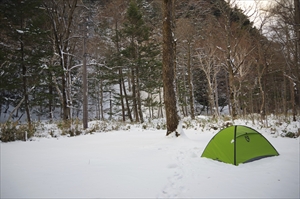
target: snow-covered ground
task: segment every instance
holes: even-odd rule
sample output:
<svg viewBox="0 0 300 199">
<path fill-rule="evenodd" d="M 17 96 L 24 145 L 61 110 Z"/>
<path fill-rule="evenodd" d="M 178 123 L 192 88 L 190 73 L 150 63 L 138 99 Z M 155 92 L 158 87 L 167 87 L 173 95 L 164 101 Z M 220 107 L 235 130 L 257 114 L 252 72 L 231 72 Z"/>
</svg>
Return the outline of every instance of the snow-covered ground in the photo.
<svg viewBox="0 0 300 199">
<path fill-rule="evenodd" d="M 193 128 L 184 129 L 185 136 L 177 138 L 165 137 L 166 130 L 158 130 L 155 125 L 142 128 L 142 125 L 131 125 L 121 130 L 102 132 L 74 137 L 60 136 L 56 138 L 35 138 L 27 142 L 19 141 L 1 144 L 1 198 L 299 198 L 299 138 L 285 138 L 280 136 L 281 132 L 291 131 L 300 129 L 299 121 L 280 124 L 276 123 L 275 134 L 271 134 L 271 128 L 262 128 L 257 122 L 255 125 L 248 121 L 238 120 L 234 124 L 246 124 L 262 133 L 279 152 L 279 156 L 266 158 L 252 162 L 235 166 L 200 157 L 208 142 L 218 131 L 210 127 L 211 123 L 199 122 L 192 122 Z M 92 126 L 93 122 L 88 125 Z"/>
</svg>

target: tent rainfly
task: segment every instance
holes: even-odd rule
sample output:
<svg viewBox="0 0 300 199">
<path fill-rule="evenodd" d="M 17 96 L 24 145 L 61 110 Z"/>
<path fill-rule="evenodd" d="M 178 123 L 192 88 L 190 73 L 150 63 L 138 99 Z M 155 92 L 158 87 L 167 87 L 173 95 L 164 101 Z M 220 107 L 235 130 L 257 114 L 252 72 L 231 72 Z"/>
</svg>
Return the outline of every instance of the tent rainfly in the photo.
<svg viewBox="0 0 300 199">
<path fill-rule="evenodd" d="M 234 125 L 221 130 L 213 137 L 207 145 L 201 156 L 226 163 L 237 165 L 266 157 L 273 156 L 278 156 L 279 154 L 269 141 L 261 134 L 255 130 L 251 128 L 245 126 L 239 125 Z"/>
</svg>

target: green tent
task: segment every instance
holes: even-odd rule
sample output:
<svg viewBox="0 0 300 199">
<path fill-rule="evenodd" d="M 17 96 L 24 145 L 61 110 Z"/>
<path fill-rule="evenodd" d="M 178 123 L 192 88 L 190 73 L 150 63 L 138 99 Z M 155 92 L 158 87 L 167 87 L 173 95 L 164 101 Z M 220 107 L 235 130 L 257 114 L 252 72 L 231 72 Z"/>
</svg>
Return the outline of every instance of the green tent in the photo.
<svg viewBox="0 0 300 199">
<path fill-rule="evenodd" d="M 271 156 L 278 156 L 279 154 L 269 141 L 261 134 L 255 130 L 251 128 L 244 126 L 238 125 L 234 125 L 221 130 L 212 138 L 206 147 L 201 157 L 211 158 L 211 159 L 220 161 L 226 163 L 237 165 L 241 163 L 244 163 L 258 159 Z"/>
</svg>

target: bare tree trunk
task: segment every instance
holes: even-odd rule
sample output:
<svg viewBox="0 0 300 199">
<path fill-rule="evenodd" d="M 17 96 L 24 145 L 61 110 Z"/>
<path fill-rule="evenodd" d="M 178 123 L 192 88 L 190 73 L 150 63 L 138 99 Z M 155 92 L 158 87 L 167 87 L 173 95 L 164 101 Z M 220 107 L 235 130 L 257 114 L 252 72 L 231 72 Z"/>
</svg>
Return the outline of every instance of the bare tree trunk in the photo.
<svg viewBox="0 0 300 199">
<path fill-rule="evenodd" d="M 109 94 L 109 105 L 110 103 L 109 110 L 110 108 L 109 116 L 109 120 L 112 120 L 112 92 L 110 89 Z"/>
<path fill-rule="evenodd" d="M 122 121 L 125 122 L 125 108 L 123 98 L 124 98 L 123 96 L 122 85 L 123 77 L 122 70 L 120 67 L 119 72 L 119 81 L 120 97 L 121 102 L 122 114 Z"/>
<path fill-rule="evenodd" d="M 137 104 L 137 98 L 136 83 L 136 78 L 134 69 L 132 67 L 131 71 L 132 79 L 132 92 L 133 106 L 134 116 L 135 118 L 135 122 L 139 122 L 140 121 L 139 118 Z"/>
<path fill-rule="evenodd" d="M 235 119 L 237 115 L 236 105 L 235 92 L 234 79 L 234 75 L 232 70 L 227 71 L 229 72 L 229 82 L 228 80 L 229 86 L 229 96 L 231 108 L 231 115 L 233 119 Z M 230 62 L 229 65 L 231 64 Z"/>
<path fill-rule="evenodd" d="M 122 85 L 123 88 L 125 100 L 127 109 L 127 113 L 129 118 L 131 122 L 133 122 L 133 118 L 132 117 L 129 103 L 128 96 L 127 94 L 124 80 L 122 81 L 123 87 Z"/>
<path fill-rule="evenodd" d="M 153 117 L 153 107 L 151 101 L 149 100 L 149 102 L 148 106 L 149 104 L 148 108 L 149 114 L 149 118 L 152 119 Z M 152 99 L 154 99 L 151 97 L 153 97 L 151 93 L 148 93 L 148 99 Z"/>
<path fill-rule="evenodd" d="M 294 0 L 295 12 L 295 28 L 294 28 L 296 35 L 296 40 L 295 45 L 296 43 L 295 61 L 296 73 L 297 74 L 298 84 L 297 82 L 296 87 L 298 98 L 298 111 L 300 108 L 300 1 L 298 0 Z"/>
<path fill-rule="evenodd" d="M 262 82 L 261 84 L 261 79 L 263 77 L 260 77 L 259 79 L 258 77 L 258 82 L 261 95 L 260 110 L 260 114 L 262 118 L 263 121 L 265 119 L 265 115 L 266 115 L 264 107 L 265 107 L 265 93 L 263 89 Z"/>
<path fill-rule="evenodd" d="M 141 96 L 140 89 L 139 74 L 138 65 L 136 68 L 136 89 L 137 105 L 139 117 L 139 122 L 142 123 L 144 122 L 142 109 Z"/>
<path fill-rule="evenodd" d="M 226 88 L 226 92 L 228 104 L 229 114 L 232 115 L 232 112 L 231 105 L 232 107 L 230 98 L 229 83 L 229 79 L 227 74 L 229 73 L 225 73 L 225 78 Z"/>
<path fill-rule="evenodd" d="M 184 117 L 188 116 L 187 103 L 188 105 L 187 101 L 187 97 L 186 88 L 187 88 L 186 84 L 187 80 L 186 79 L 186 75 L 183 75 L 183 79 L 182 83 L 183 89 L 180 93 L 179 90 L 175 89 L 177 90 L 177 95 L 180 96 L 179 98 L 182 103 L 181 104 L 182 113 Z M 186 74 L 186 70 L 184 66 L 182 69 L 182 74 Z M 175 77 L 176 75 L 176 69 L 175 71 Z M 176 52 L 174 54 L 176 57 Z M 177 82 L 176 79 L 175 81 Z M 178 83 L 177 85 L 179 85 Z"/>
<path fill-rule="evenodd" d="M 214 76 L 214 95 L 215 101 L 216 113 L 218 117 L 220 115 L 219 110 L 218 94 L 218 86 L 217 73 L 215 72 L 213 72 Z"/>
<path fill-rule="evenodd" d="M 285 74 L 289 80 L 290 84 L 290 102 L 292 110 L 293 118 L 294 121 L 296 121 L 296 114 L 295 97 L 294 78 L 292 77 L 295 77 L 293 73 L 293 66 L 292 66 L 293 64 L 289 62 L 289 59 L 292 63 L 291 53 L 292 49 L 291 49 L 290 45 L 286 45 L 287 55 L 286 65 L 288 66 L 286 71 L 284 72 L 288 74 Z M 294 59 L 295 66 L 294 67 L 297 67 L 297 45 L 296 43 L 295 49 L 296 53 L 294 53 L 295 58 Z M 287 41 L 291 40 L 290 35 L 288 28 L 286 28 L 285 30 Z"/>
<path fill-rule="evenodd" d="M 293 117 L 293 121 L 296 121 L 296 117 L 297 113 L 296 109 L 295 96 L 295 90 L 294 81 L 290 80 L 290 84 L 291 100 L 292 111 Z"/>
<path fill-rule="evenodd" d="M 162 118 L 164 117 L 163 114 L 162 102 L 163 104 L 162 99 L 162 95 L 160 87 L 159 90 L 159 107 L 158 114 L 158 118 Z"/>
<path fill-rule="evenodd" d="M 99 84 L 100 90 L 100 107 L 101 111 L 100 112 L 101 116 L 100 119 L 103 120 L 104 120 L 104 116 L 103 101 L 104 98 L 103 93 L 104 93 L 103 90 L 103 81 L 101 78 L 100 82 L 100 86 Z"/>
<path fill-rule="evenodd" d="M 123 94 L 122 87 L 124 79 L 123 78 L 123 73 L 122 68 L 119 68 L 119 84 L 120 92 L 120 96 L 122 111 L 122 121 L 125 122 L 125 108 L 123 98 Z M 118 24 L 118 20 L 116 15 L 115 18 L 115 26 L 116 42 L 116 46 L 118 54 L 120 52 L 119 41 L 119 37 Z"/>
<path fill-rule="evenodd" d="M 61 78 L 62 78 L 62 93 L 63 99 L 62 104 L 63 116 L 63 120 L 68 120 L 69 118 L 69 110 L 67 96 L 66 79 L 66 75 L 64 71 Z M 65 64 L 61 63 L 62 66 Z"/>
<path fill-rule="evenodd" d="M 83 80 L 83 129 L 87 129 L 88 127 L 88 87 L 87 74 L 86 57 L 86 36 L 84 36 L 83 41 L 83 66 L 82 70 Z"/>
<path fill-rule="evenodd" d="M 72 28 L 74 13 L 77 6 L 77 0 L 70 1 L 64 0 L 60 1 L 56 0 L 50 0 L 42 2 L 51 20 L 53 32 L 55 48 L 55 52 L 60 56 L 60 65 L 62 73 L 61 77 L 63 82 L 61 83 L 62 87 L 61 91 L 62 95 L 62 99 L 61 99 L 63 115 L 62 116 L 63 120 L 68 120 L 71 116 L 70 109 L 70 105 L 71 101 L 69 98 L 71 94 L 69 93 L 71 92 L 67 80 L 69 71 L 68 71 L 70 63 L 70 57 L 69 52 L 71 51 L 70 40 L 70 35 L 73 34 Z"/>
<path fill-rule="evenodd" d="M 263 67 L 261 71 L 259 68 L 259 66 L 257 66 L 258 72 L 258 84 L 261 96 L 260 110 L 260 114 L 262 118 L 262 120 L 264 120 L 266 115 L 265 106 L 265 98 L 266 98 L 264 89 L 262 83 L 263 76 L 265 72 L 267 69 L 268 64 L 265 56 L 264 60 L 263 65 L 262 63 Z M 260 58 L 258 59 L 262 60 L 261 56 L 261 52 L 259 56 Z"/>
<path fill-rule="evenodd" d="M 22 63 L 22 67 L 23 83 L 23 88 L 24 102 L 25 108 L 27 119 L 27 121 L 29 129 L 31 129 L 31 119 L 29 107 L 29 99 L 27 89 L 27 80 L 26 73 L 27 69 L 25 65 L 24 67 L 24 63 Z M 23 45 L 22 44 L 21 51 L 23 51 Z M 22 60 L 23 58 L 23 52 L 22 53 Z"/>
<path fill-rule="evenodd" d="M 283 72 L 283 89 L 281 93 L 283 93 L 279 96 L 282 96 L 283 108 L 283 112 L 286 118 L 288 112 L 287 103 L 287 78 L 284 74 Z M 285 63 L 284 66 L 284 71 L 287 71 L 287 68 Z"/>
<path fill-rule="evenodd" d="M 29 98 L 27 90 L 27 69 L 24 63 L 25 61 L 24 53 L 24 49 L 23 34 L 21 34 L 20 41 L 21 59 L 22 74 L 23 86 L 23 92 L 25 108 L 27 119 L 29 130 L 31 130 L 32 129 L 31 120 L 30 112 L 29 107 Z M 23 16 L 21 16 L 21 31 L 23 28 Z"/>
<path fill-rule="evenodd" d="M 53 107 L 53 102 L 52 98 L 53 94 L 53 88 L 52 84 L 50 84 L 48 85 L 49 91 L 49 97 L 50 95 L 49 102 L 49 117 L 51 122 L 53 119 L 53 109 L 52 111 Z M 52 79 L 51 74 L 49 74 L 50 78 L 48 79 Z"/>
<path fill-rule="evenodd" d="M 193 87 L 192 78 L 191 61 L 191 44 L 192 43 L 188 42 L 188 61 L 187 65 L 188 73 L 189 96 L 190 109 L 191 113 L 191 118 L 194 119 L 195 119 L 194 102 L 194 98 Z"/>
<path fill-rule="evenodd" d="M 172 12 L 173 8 L 173 0 L 163 0 L 163 76 L 164 96 L 164 100 L 166 112 L 167 130 L 167 136 L 173 133 L 177 136 L 181 135 L 177 130 L 179 123 L 180 118 L 178 114 L 177 99 L 175 90 L 176 86 L 174 76 L 174 57 L 175 59 L 174 52 L 174 44 L 172 28 L 173 18 Z"/>
</svg>

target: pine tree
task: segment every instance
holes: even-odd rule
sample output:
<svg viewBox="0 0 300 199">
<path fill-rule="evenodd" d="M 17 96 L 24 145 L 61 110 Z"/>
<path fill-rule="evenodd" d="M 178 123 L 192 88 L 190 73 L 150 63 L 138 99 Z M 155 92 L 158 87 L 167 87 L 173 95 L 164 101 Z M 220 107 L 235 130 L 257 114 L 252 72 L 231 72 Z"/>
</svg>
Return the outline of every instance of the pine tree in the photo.
<svg viewBox="0 0 300 199">
<path fill-rule="evenodd" d="M 15 106 L 14 112 L 20 107 L 21 110 L 26 112 L 27 119 L 30 129 L 31 125 L 31 118 L 30 114 L 33 101 L 39 100 L 32 94 L 44 80 L 41 74 L 44 70 L 43 63 L 49 54 L 48 47 L 49 43 L 47 39 L 47 32 L 44 28 L 45 18 L 45 13 L 40 8 L 41 4 L 41 0 L 31 0 L 13 1 L 7 0 L 2 2 L 1 3 L 2 22 L 1 33 L 1 49 L 6 52 L 3 57 L 2 55 L 4 73 L 2 74 L 1 81 L 2 92 L 4 92 L 4 96 L 7 95 L 11 97 L 12 101 L 17 102 L 12 104 L 9 98 L 2 99 L 0 104 L 4 103 Z"/>
<path fill-rule="evenodd" d="M 158 54 L 157 45 L 154 45 L 150 38 L 150 29 L 145 23 L 143 18 L 143 14 L 136 1 L 131 1 L 127 10 L 126 20 L 124 24 L 124 29 L 122 30 L 125 36 L 129 41 L 127 45 L 121 53 L 125 58 L 129 66 L 131 80 L 132 90 L 132 95 L 133 109 L 136 122 L 144 122 L 142 107 L 142 103 L 141 92 L 144 88 L 144 90 L 150 89 L 154 85 L 149 84 L 148 80 L 153 82 L 154 81 L 159 82 L 158 80 L 159 76 L 153 77 L 153 74 L 157 73 L 157 71 L 160 65 L 156 60 Z M 153 78 L 149 78 L 150 75 Z"/>
</svg>

